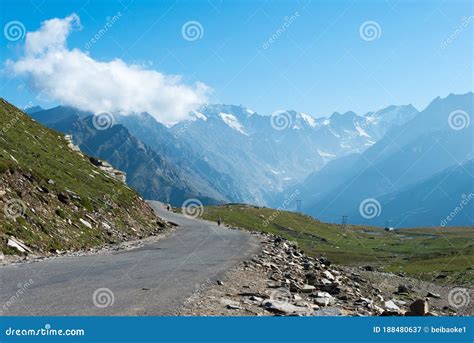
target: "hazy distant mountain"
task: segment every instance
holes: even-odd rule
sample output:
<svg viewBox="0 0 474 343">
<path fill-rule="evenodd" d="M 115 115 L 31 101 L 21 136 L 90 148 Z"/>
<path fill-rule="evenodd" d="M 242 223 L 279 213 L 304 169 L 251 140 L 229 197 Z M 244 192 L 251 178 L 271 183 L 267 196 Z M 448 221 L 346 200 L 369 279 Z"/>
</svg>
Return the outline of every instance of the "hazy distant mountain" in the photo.
<svg viewBox="0 0 474 343">
<path fill-rule="evenodd" d="M 386 131 L 411 119 L 418 113 L 412 106 L 394 106 L 362 116 L 349 112 L 343 114 L 335 113 L 328 118 L 315 118 L 303 113 L 292 111 L 279 112 L 275 117 L 260 115 L 242 106 L 224 105 L 210 105 L 202 108 L 194 114 L 195 119 L 176 124 L 170 129 L 174 134 L 193 147 L 195 153 L 220 172 L 230 176 L 237 184 L 245 201 L 260 204 L 266 204 L 274 202 L 275 195 L 281 192 L 289 186 L 303 181 L 307 176 L 323 167 L 327 162 L 352 153 L 363 152 L 381 138 Z"/>
<path fill-rule="evenodd" d="M 389 225 L 396 223 L 398 227 L 429 226 L 474 226 L 474 160 L 471 159 L 465 163 L 448 168 L 426 179 L 412 185 L 405 187 L 399 191 L 382 196 L 379 200 L 381 207 L 381 219 L 390 218 Z M 359 214 L 353 212 L 353 217 Z"/>
<path fill-rule="evenodd" d="M 473 124 L 456 131 L 456 123 L 451 121 L 454 113 L 460 119 L 472 123 L 472 112 L 474 97 L 473 93 L 461 95 L 451 95 L 443 99 L 437 98 L 423 111 L 407 123 L 397 128 L 389 130 L 382 139 L 368 149 L 354 162 L 349 166 L 350 174 L 335 178 L 329 181 L 316 173 L 300 186 L 307 193 L 318 193 L 318 188 L 323 190 L 315 200 L 307 194 L 303 201 L 303 207 L 306 212 L 325 220 L 336 220 L 337 216 L 344 214 L 351 214 L 350 221 L 356 223 L 366 223 L 382 225 L 386 219 L 396 226 L 400 223 L 393 219 L 401 216 L 382 211 L 381 215 L 370 220 L 359 215 L 359 203 L 368 198 L 381 199 L 390 193 L 395 194 L 408 186 L 412 186 L 452 166 L 463 163 L 473 157 Z M 417 225 L 423 225 L 432 220 L 418 216 Z M 416 223 L 413 218 L 410 223 Z M 343 163 L 340 167 L 345 168 Z"/>
</svg>

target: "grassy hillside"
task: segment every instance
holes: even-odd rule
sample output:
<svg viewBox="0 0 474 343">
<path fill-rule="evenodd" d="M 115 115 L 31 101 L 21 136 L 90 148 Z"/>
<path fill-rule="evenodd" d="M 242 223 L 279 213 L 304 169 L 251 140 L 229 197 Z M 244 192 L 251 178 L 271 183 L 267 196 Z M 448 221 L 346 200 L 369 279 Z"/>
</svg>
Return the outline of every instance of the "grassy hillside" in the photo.
<svg viewBox="0 0 474 343">
<path fill-rule="evenodd" d="M 382 270 L 394 272 L 403 272 L 416 277 L 437 282 L 447 282 L 459 284 L 471 283 L 474 279 L 472 266 L 474 265 L 474 228 L 443 228 L 405 229 L 392 232 L 387 232 L 379 228 L 363 226 L 348 226 L 344 228 L 340 225 L 320 222 L 308 216 L 293 212 L 279 211 L 267 208 L 260 208 L 244 205 L 235 204 L 229 205 L 206 207 L 202 218 L 215 221 L 219 216 L 225 224 L 252 230 L 273 233 L 295 241 L 311 256 L 325 256 L 337 263 L 345 265 L 370 265 Z"/>
<path fill-rule="evenodd" d="M 88 157 L 70 149 L 62 134 L 44 127 L 1 98 L 0 104 L 0 250 L 6 254 L 19 253 L 16 249 L 6 246 L 9 238 L 14 237 L 22 240 L 33 252 L 44 253 L 65 250 L 83 249 L 109 242 L 117 242 L 132 238 L 146 236 L 156 231 L 163 223 L 158 221 L 149 207 L 134 191 L 91 164 Z"/>
</svg>

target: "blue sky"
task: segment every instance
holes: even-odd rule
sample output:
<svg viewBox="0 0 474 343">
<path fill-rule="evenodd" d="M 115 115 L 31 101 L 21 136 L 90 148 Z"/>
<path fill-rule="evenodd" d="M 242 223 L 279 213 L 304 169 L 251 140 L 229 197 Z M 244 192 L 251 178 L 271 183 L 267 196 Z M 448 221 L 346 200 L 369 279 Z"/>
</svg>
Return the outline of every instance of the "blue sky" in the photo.
<svg viewBox="0 0 474 343">
<path fill-rule="evenodd" d="M 168 75 L 181 75 L 185 84 L 203 83 L 212 89 L 208 102 L 242 104 L 265 115 L 281 109 L 293 109 L 317 116 L 350 110 L 362 113 L 392 104 L 413 104 L 420 110 L 437 96 L 445 96 L 451 93 L 464 93 L 473 90 L 473 10 L 471 1 L 241 1 L 90 1 L 78 0 L 60 1 L 38 0 L 25 1 L 1 0 L 0 15 L 2 28 L 11 21 L 20 21 L 28 31 L 37 31 L 43 21 L 53 18 L 63 18 L 75 12 L 80 18 L 82 29 L 73 31 L 67 41 L 68 49 L 77 48 L 86 51 L 86 45 L 105 24 L 107 19 L 120 12 L 121 16 L 98 41 L 90 45 L 89 56 L 98 61 L 108 61 L 119 58 L 128 63 L 139 64 Z M 0 95 L 18 106 L 24 106 L 30 103 L 50 107 L 60 102 L 50 97 L 37 97 L 38 89 L 33 90 L 28 75 L 18 76 L 4 70 L 0 77 Z M 3 33 L 0 50 L 2 62 L 21 58 L 24 39 L 10 42 Z M 197 21 L 202 27 L 202 37 L 192 42 L 183 38 L 182 27 L 188 21 Z M 369 21 L 376 22 L 377 37 L 373 40 L 361 37 L 360 26 Z"/>
</svg>

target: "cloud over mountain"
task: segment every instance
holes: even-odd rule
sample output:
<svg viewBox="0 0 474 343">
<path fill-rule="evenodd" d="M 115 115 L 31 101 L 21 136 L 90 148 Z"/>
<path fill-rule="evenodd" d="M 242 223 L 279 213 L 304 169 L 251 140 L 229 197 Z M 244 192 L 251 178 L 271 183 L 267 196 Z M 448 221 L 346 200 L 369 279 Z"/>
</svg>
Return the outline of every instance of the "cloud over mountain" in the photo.
<svg viewBox="0 0 474 343">
<path fill-rule="evenodd" d="M 38 31 L 27 33 L 23 56 L 16 61 L 7 60 L 7 69 L 14 74 L 28 77 L 31 86 L 51 98 L 64 104 L 95 113 L 107 111 L 128 114 L 135 112 L 148 112 L 161 122 L 169 124 L 187 118 L 190 112 L 207 102 L 207 96 L 210 90 L 205 84 L 198 82 L 193 85 L 186 85 L 180 76 L 165 74 L 133 64 L 129 64 L 118 58 L 108 62 L 98 61 L 79 49 L 68 49 L 67 38 L 72 31 L 81 29 L 80 19 L 75 13 L 63 19 L 57 18 L 44 21 Z"/>
</svg>

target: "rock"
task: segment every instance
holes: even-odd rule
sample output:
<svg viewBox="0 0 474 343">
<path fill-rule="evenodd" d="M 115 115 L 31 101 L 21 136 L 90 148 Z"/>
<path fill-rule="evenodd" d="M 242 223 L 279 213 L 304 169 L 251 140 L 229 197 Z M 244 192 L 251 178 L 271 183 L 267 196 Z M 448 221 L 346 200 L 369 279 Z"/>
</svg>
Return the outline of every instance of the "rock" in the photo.
<svg viewBox="0 0 474 343">
<path fill-rule="evenodd" d="M 321 298 L 333 298 L 329 293 L 325 292 L 317 292 L 315 295 L 316 297 Z"/>
<path fill-rule="evenodd" d="M 385 310 L 384 312 L 379 315 L 383 316 L 400 316 L 400 311 L 392 310 Z"/>
<path fill-rule="evenodd" d="M 85 226 L 90 229 L 92 229 L 92 225 L 88 222 L 85 220 L 81 218 L 78 220 Z"/>
<path fill-rule="evenodd" d="M 441 295 L 437 294 L 438 293 L 428 292 L 427 297 L 437 298 L 441 298 Z"/>
<path fill-rule="evenodd" d="M 63 203 L 65 204 L 69 204 L 70 200 L 68 195 L 64 193 L 59 193 L 57 196 L 58 200 Z"/>
<path fill-rule="evenodd" d="M 335 279 L 335 278 L 332 273 L 326 270 L 323 273 L 323 274 L 325 277 L 327 279 L 331 281 L 334 281 Z"/>
<path fill-rule="evenodd" d="M 253 301 L 261 303 L 263 300 L 263 298 L 256 296 L 251 296 L 249 299 Z"/>
<path fill-rule="evenodd" d="M 226 306 L 226 308 L 231 309 L 240 309 L 240 304 L 239 302 L 224 298 L 221 298 L 220 301 L 220 303 Z"/>
<path fill-rule="evenodd" d="M 322 258 L 319 258 L 319 261 L 323 264 L 327 266 L 330 266 L 331 265 L 331 261 L 328 259 L 324 257 L 320 257 Z"/>
<path fill-rule="evenodd" d="M 363 266 L 362 269 L 366 271 L 374 271 L 374 267 L 369 265 L 365 266 Z"/>
<path fill-rule="evenodd" d="M 300 307 L 296 306 L 284 301 L 272 300 L 265 300 L 262 304 L 263 307 L 267 310 L 274 313 L 288 315 L 302 315 L 309 314 L 309 310 L 308 308 Z"/>
<path fill-rule="evenodd" d="M 410 293 L 411 291 L 411 287 L 407 285 L 402 284 L 401 283 L 398 287 L 397 293 Z"/>
<path fill-rule="evenodd" d="M 318 310 L 313 313 L 314 316 L 344 316 L 345 314 L 343 310 L 339 308 L 335 307 L 329 307 L 322 309 Z"/>
<path fill-rule="evenodd" d="M 355 301 L 355 303 L 357 303 L 369 305 L 373 303 L 373 301 L 372 300 L 367 298 L 362 297 Z"/>
<path fill-rule="evenodd" d="M 9 238 L 7 242 L 7 246 L 14 248 L 23 253 L 30 252 L 31 252 L 31 249 L 23 243 L 24 242 L 20 240 L 12 236 L 12 237 Z"/>
<path fill-rule="evenodd" d="M 304 293 L 311 293 L 316 289 L 315 287 L 311 285 L 306 284 L 301 288 L 301 292 Z"/>
<path fill-rule="evenodd" d="M 220 285 L 221 286 L 225 284 L 220 280 L 218 280 L 216 281 L 217 285 Z"/>
<path fill-rule="evenodd" d="M 428 301 L 421 299 L 416 299 L 410 306 L 410 312 L 411 312 L 415 315 L 419 316 L 423 316 L 427 314 L 429 311 Z"/>
<path fill-rule="evenodd" d="M 387 300 L 389 301 L 385 301 L 384 305 L 385 309 L 390 311 L 394 311 L 398 313 L 400 310 L 400 308 L 391 300 Z"/>
<path fill-rule="evenodd" d="M 332 299 L 333 298 L 325 298 L 327 297 L 322 298 L 318 297 L 313 300 L 315 304 L 319 305 L 320 306 L 327 306 L 333 302 Z"/>
<path fill-rule="evenodd" d="M 296 283 L 292 282 L 291 281 L 289 288 L 291 293 L 292 292 L 299 292 L 301 289 Z"/>
</svg>

